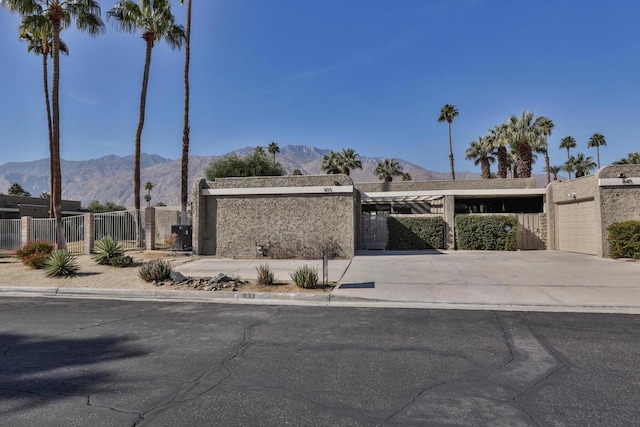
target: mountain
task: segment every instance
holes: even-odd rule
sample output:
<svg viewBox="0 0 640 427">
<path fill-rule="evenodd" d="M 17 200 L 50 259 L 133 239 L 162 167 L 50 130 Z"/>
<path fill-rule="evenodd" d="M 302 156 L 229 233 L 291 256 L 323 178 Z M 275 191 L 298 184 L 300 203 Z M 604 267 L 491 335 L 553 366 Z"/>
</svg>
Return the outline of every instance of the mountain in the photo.
<svg viewBox="0 0 640 427">
<path fill-rule="evenodd" d="M 61 166 L 63 178 L 63 198 L 73 200 L 81 200 L 84 207 L 94 200 L 102 202 L 112 201 L 127 206 L 133 206 L 133 156 L 122 157 L 113 155 L 82 161 L 62 161 Z M 143 188 L 146 182 L 152 182 L 154 186 L 151 194 L 153 203 L 162 202 L 170 206 L 179 206 L 181 163 L 180 159 L 173 160 L 150 154 L 141 154 L 141 183 Z M 49 159 L 42 159 L 29 162 L 14 162 L 0 165 L 0 192 L 6 193 L 11 183 L 17 182 L 34 196 L 38 196 L 43 192 L 49 192 Z M 304 174 L 323 174 L 320 168 L 321 159 L 331 150 L 312 147 L 286 145 L 276 157 L 289 173 L 297 167 Z M 404 171 L 410 173 L 414 180 L 449 180 L 449 173 L 430 171 L 401 159 L 397 159 Z M 373 172 L 377 164 L 384 158 L 360 156 L 364 169 L 352 171 L 352 177 L 355 182 L 375 182 L 379 181 Z M 189 181 L 204 177 L 206 166 L 220 156 L 190 156 L 189 165 Z M 480 173 L 456 171 L 456 178 L 461 179 L 480 179 Z M 231 152 L 239 155 L 243 155 L 253 151 L 253 146 Z M 143 189 L 141 195 L 147 194 Z"/>
</svg>

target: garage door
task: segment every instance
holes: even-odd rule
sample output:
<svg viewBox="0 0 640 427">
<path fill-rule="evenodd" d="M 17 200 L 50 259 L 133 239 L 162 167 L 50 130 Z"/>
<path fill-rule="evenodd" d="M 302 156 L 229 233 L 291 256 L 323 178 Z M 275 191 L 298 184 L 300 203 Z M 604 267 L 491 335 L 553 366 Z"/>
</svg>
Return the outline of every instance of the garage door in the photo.
<svg viewBox="0 0 640 427">
<path fill-rule="evenodd" d="M 558 218 L 558 250 L 565 251 L 597 255 L 595 202 L 592 200 L 559 205 L 557 206 Z"/>
</svg>

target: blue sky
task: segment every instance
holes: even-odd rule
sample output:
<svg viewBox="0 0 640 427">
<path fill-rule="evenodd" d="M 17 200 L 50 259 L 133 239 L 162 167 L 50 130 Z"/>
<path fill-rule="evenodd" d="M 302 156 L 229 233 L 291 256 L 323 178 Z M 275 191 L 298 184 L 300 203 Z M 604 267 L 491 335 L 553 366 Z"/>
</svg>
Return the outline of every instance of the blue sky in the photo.
<svg viewBox="0 0 640 427">
<path fill-rule="evenodd" d="M 447 125 L 436 121 L 441 106 L 450 102 L 461 112 L 452 125 L 456 170 L 478 170 L 463 157 L 469 142 L 485 135 L 488 129 L 525 109 L 551 118 L 556 125 L 549 142 L 552 165 L 564 162 L 567 152 L 556 149 L 562 136 L 572 135 L 578 142 L 578 150 L 596 158 L 595 150 L 586 148 L 588 137 L 597 131 L 605 136 L 609 145 L 601 149 L 602 164 L 615 161 L 640 148 L 640 2 L 629 0 L 535 0 L 193 0 L 191 155 L 219 155 L 234 149 L 277 141 L 280 146 L 292 144 L 334 149 L 353 147 L 360 155 L 403 158 L 431 170 L 448 171 Z M 61 58 L 61 157 L 70 160 L 94 158 L 109 154 L 133 154 L 145 45 L 139 35 L 121 33 L 108 21 L 105 35 L 94 38 L 67 29 L 62 36 L 70 48 L 70 56 Z M 48 158 L 40 58 L 26 52 L 26 45 L 17 39 L 18 18 L 0 7 L 0 143 L 3 148 L 0 163 Z M 142 150 L 170 158 L 181 157 L 183 51 L 173 51 L 161 44 L 154 48 Z M 175 0 L 173 5 L 177 23 L 184 23 L 184 8 Z M 104 16 L 115 2 L 100 2 Z M 533 169 L 542 172 L 542 158 Z"/>
</svg>

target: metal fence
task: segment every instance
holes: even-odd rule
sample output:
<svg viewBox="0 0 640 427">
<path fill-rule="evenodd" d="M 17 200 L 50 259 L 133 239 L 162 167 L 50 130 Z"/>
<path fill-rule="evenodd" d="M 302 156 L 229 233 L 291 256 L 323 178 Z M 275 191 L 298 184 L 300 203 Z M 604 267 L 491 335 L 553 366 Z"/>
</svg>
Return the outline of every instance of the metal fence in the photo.
<svg viewBox="0 0 640 427">
<path fill-rule="evenodd" d="M 124 249 L 134 249 L 144 247 L 144 219 L 141 211 L 132 210 L 95 214 L 94 219 L 94 240 L 99 240 L 106 236 L 110 236 L 120 242 Z"/>
<path fill-rule="evenodd" d="M 12 251 L 19 249 L 21 245 L 21 219 L 0 219 L 0 250 Z"/>
<path fill-rule="evenodd" d="M 67 246 L 67 251 L 72 254 L 82 254 L 84 241 L 84 215 L 66 217 L 62 219 Z M 54 218 L 34 218 L 32 221 L 32 240 L 45 240 L 53 243 L 57 243 L 56 223 Z"/>
</svg>

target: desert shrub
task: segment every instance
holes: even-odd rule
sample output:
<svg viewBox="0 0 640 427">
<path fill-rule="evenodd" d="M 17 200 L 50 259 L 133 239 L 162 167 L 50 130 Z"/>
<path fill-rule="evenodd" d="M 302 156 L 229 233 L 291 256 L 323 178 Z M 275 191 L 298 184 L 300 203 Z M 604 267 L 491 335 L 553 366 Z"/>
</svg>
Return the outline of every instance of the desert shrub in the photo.
<svg viewBox="0 0 640 427">
<path fill-rule="evenodd" d="M 444 248 L 444 238 L 445 222 L 442 217 L 397 216 L 389 216 L 387 220 L 388 236 L 388 249 L 393 250 L 432 249 L 440 249 Z"/>
<path fill-rule="evenodd" d="M 55 245 L 50 242 L 42 240 L 39 240 L 32 242 L 25 245 L 16 251 L 16 256 L 26 265 L 32 268 L 42 268 L 45 261 L 53 251 L 55 249 Z"/>
<path fill-rule="evenodd" d="M 268 265 L 264 264 L 257 266 L 256 268 L 258 274 L 257 277 L 257 283 L 262 286 L 270 286 L 274 284 L 275 278 L 274 273 L 270 269 Z"/>
<path fill-rule="evenodd" d="M 516 250 L 517 246 L 517 218 L 513 216 L 497 215 L 459 215 L 455 217 L 455 227 L 456 243 L 457 249 L 466 250 Z"/>
<path fill-rule="evenodd" d="M 110 236 L 107 236 L 95 242 L 94 251 L 95 255 L 92 257 L 94 261 L 101 265 L 112 265 L 111 261 L 115 258 L 120 258 L 124 257 L 124 251 L 122 245 L 117 240 Z"/>
<path fill-rule="evenodd" d="M 615 223 L 607 227 L 610 256 L 613 258 L 627 258 L 640 259 L 640 221 L 628 221 Z"/>
<path fill-rule="evenodd" d="M 68 277 L 76 274 L 78 270 L 78 266 L 76 262 L 76 258 L 68 252 L 64 250 L 54 250 L 45 261 L 43 266 L 48 277 Z"/>
<path fill-rule="evenodd" d="M 345 254 L 343 249 L 335 239 L 331 238 L 309 244 L 304 244 L 299 242 L 295 242 L 284 244 L 276 242 L 272 243 L 270 242 L 259 247 L 259 255 L 272 259 L 290 259 L 294 258 L 303 259 L 320 259 L 323 255 L 323 250 L 328 251 L 329 259 L 344 258 Z"/>
<path fill-rule="evenodd" d="M 119 255 L 121 256 L 116 256 L 110 259 L 110 263 L 109 264 L 114 267 L 121 268 L 132 266 L 134 263 L 134 261 L 132 257 L 127 255 Z"/>
<path fill-rule="evenodd" d="M 139 268 L 138 275 L 140 278 L 147 282 L 160 281 L 166 280 L 170 278 L 172 272 L 172 268 L 170 267 L 169 263 L 163 260 L 153 260 L 145 263 Z"/>
<path fill-rule="evenodd" d="M 298 287 L 307 289 L 316 287 L 318 283 L 318 276 L 317 269 L 313 267 L 307 265 L 303 265 L 294 273 L 290 274 L 290 275 L 294 282 Z"/>
</svg>

